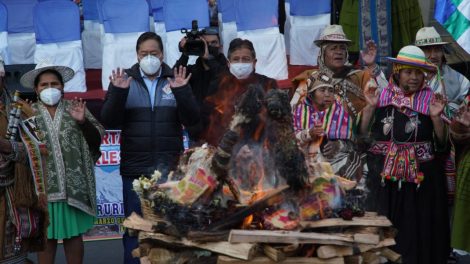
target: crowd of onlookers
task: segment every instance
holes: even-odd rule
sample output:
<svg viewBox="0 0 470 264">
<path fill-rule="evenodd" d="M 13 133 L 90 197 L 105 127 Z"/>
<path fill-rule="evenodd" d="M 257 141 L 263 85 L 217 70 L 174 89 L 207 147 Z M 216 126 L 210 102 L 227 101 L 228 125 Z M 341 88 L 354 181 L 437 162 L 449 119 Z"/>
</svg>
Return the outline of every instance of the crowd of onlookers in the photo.
<svg viewBox="0 0 470 264">
<path fill-rule="evenodd" d="M 470 136 L 469 81 L 445 63 L 443 48 L 446 44 L 432 26 L 418 30 L 415 45 L 404 46 L 395 57 L 388 59 L 392 72 L 388 79 L 376 63 L 377 46 L 370 40 L 361 54 L 362 68 L 354 68 L 348 60 L 348 48 L 351 42 L 338 24 L 326 27 L 315 43 L 319 48 L 318 67 L 307 71 L 295 78 L 296 90 L 291 100 L 294 134 L 291 140 L 296 140 L 308 163 L 326 161 L 331 164 L 335 174 L 356 181 L 367 193 L 366 208 L 388 217 L 398 230 L 395 249 L 402 255 L 403 263 L 446 263 L 452 248 L 470 252 L 470 216 L 466 213 L 470 206 Z M 64 84 L 73 77 L 74 71 L 64 66 L 38 64 L 35 69 L 21 76 L 21 85 L 36 91 L 38 102 L 25 102 L 13 95 L 3 84 L 4 69 L 0 68 L 1 89 L 0 142 L 0 235 L 0 258 L 15 263 L 24 263 L 27 250 L 38 251 L 39 263 L 53 263 L 58 240 L 63 240 L 67 263 L 82 263 L 84 249 L 81 235 L 92 227 L 96 214 L 94 165 L 100 154 L 99 147 L 104 128 L 88 111 L 83 99 L 63 100 Z M 162 173 L 161 181 L 166 181 L 168 175 L 176 166 L 183 149 L 183 128 L 188 131 L 192 147 L 207 142 L 216 147 L 224 132 L 229 128 L 237 101 L 253 85 L 262 87 L 265 92 L 278 88 L 275 80 L 256 73 L 256 52 L 250 40 L 234 39 L 229 45 L 227 57 L 223 54 L 217 28 L 208 28 L 200 38 L 204 45 L 204 52 L 193 65 L 188 65 L 188 54 L 183 53 L 173 68 L 163 62 L 164 52 L 161 37 L 151 32 L 143 33 L 136 42 L 137 63 L 128 69 L 115 68 L 110 77 L 110 84 L 99 118 L 105 127 L 122 130 L 120 173 L 122 177 L 125 217 L 134 212 L 141 213 L 140 200 L 132 188 L 132 181 L 142 175 L 151 175 L 156 169 Z M 124 234 L 125 263 L 138 263 L 131 253 L 138 245 L 137 238 Z M 179 44 L 184 47 L 187 41 L 184 37 Z"/>
</svg>

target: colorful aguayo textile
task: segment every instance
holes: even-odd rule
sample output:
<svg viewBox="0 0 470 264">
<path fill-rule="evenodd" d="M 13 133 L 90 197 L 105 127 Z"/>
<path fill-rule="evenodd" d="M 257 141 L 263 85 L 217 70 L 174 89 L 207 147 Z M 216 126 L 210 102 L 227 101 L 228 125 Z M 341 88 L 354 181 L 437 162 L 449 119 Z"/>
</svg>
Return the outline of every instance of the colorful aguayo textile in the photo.
<svg viewBox="0 0 470 264">
<path fill-rule="evenodd" d="M 298 106 L 294 113 L 295 128 L 300 129 L 309 129 L 313 127 L 315 123 L 319 122 L 322 125 L 328 139 L 353 139 L 353 126 L 354 122 L 348 113 L 340 103 L 336 102 L 327 109 L 323 111 L 315 111 L 313 106 L 312 106 L 307 102 Z"/>
</svg>

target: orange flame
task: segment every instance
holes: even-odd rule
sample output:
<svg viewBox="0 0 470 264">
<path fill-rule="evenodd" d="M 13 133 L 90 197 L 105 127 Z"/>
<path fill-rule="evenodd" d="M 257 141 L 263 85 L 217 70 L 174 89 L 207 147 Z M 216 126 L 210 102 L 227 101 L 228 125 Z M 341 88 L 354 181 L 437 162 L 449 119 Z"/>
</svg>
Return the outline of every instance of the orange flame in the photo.
<svg viewBox="0 0 470 264">
<path fill-rule="evenodd" d="M 250 226 L 253 221 L 253 214 L 252 214 L 248 216 L 244 219 L 242 226 L 242 229 L 249 229 Z"/>
</svg>

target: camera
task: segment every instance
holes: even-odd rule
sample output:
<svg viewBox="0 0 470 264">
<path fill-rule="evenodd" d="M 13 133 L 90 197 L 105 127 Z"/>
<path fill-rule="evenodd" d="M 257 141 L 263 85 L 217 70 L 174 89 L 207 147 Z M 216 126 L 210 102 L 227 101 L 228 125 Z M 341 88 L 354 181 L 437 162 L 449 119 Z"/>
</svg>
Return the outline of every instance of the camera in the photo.
<svg viewBox="0 0 470 264">
<path fill-rule="evenodd" d="M 181 29 L 181 33 L 186 34 L 187 39 L 185 45 L 181 48 L 180 46 L 180 51 L 186 55 L 188 55 L 203 56 L 205 52 L 205 43 L 199 38 L 206 33 L 204 29 L 199 31 L 198 28 L 198 21 L 193 19 L 192 23 L 192 27 L 190 30 L 186 29 Z"/>
</svg>

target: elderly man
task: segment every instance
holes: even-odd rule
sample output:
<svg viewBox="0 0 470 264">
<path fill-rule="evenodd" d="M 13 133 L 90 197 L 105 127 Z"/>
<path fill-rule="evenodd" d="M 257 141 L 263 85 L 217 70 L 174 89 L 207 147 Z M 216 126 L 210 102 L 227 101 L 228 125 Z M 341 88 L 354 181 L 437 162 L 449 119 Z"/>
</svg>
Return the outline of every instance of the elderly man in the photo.
<svg viewBox="0 0 470 264">
<path fill-rule="evenodd" d="M 365 50 L 361 52 L 362 60 L 365 66 L 364 70 L 355 69 L 348 61 L 349 56 L 348 51 L 348 47 L 352 41 L 348 39 L 340 25 L 329 25 L 322 32 L 319 39 L 313 41 L 320 49 L 318 56 L 318 69 L 306 71 L 294 78 L 293 83 L 298 87 L 291 103 L 294 109 L 299 102 L 303 102 L 307 92 L 307 78 L 311 75 L 324 75 L 328 78 L 327 82 L 332 84 L 335 88 L 335 93 L 339 94 L 342 99 L 348 106 L 350 111 L 355 117 L 365 104 L 364 98 L 362 92 L 369 80 L 374 79 L 376 83 L 381 87 L 385 87 L 388 82 L 378 66 L 375 62 L 377 51 L 377 47 L 373 41 L 368 41 Z"/>
<path fill-rule="evenodd" d="M 439 67 L 439 73 L 429 75 L 429 84 L 435 93 L 440 93 L 446 96 L 451 116 L 458 110 L 468 91 L 470 85 L 469 80 L 446 64 L 444 53 L 444 46 L 450 43 L 442 41 L 441 37 L 434 27 L 424 27 L 417 32 L 416 37 L 415 45 L 421 48 L 424 52 L 428 60 L 430 61 Z"/>
</svg>

